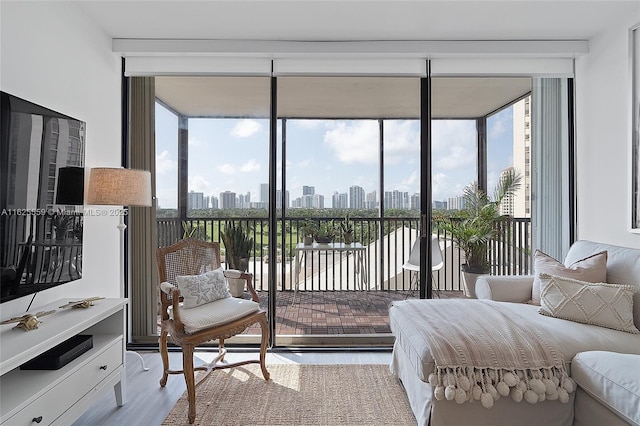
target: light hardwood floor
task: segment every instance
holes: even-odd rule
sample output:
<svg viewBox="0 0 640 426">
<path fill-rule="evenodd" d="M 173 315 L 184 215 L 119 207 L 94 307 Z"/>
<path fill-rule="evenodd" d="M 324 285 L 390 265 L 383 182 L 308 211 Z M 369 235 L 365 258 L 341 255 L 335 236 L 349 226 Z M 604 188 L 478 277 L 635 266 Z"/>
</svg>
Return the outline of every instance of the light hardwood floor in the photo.
<svg viewBox="0 0 640 426">
<path fill-rule="evenodd" d="M 74 426 L 131 425 L 147 426 L 160 425 L 186 389 L 183 377 L 179 375 L 170 375 L 166 388 L 160 388 L 159 383 L 162 373 L 162 364 L 159 352 L 140 352 L 149 371 L 142 371 L 140 359 L 133 354 L 127 354 L 126 363 L 126 382 L 127 402 L 123 407 L 116 407 L 114 392 L 107 392 L 81 417 L 75 422 Z M 267 357 L 267 364 L 287 363 L 306 364 L 389 364 L 391 360 L 391 351 L 362 351 L 304 352 L 268 352 Z M 225 358 L 230 362 L 257 357 L 257 353 L 230 351 Z M 171 352 L 170 357 L 171 365 L 176 369 L 181 366 L 181 352 Z M 215 358 L 216 352 L 197 352 L 195 356 L 206 363 Z"/>
</svg>

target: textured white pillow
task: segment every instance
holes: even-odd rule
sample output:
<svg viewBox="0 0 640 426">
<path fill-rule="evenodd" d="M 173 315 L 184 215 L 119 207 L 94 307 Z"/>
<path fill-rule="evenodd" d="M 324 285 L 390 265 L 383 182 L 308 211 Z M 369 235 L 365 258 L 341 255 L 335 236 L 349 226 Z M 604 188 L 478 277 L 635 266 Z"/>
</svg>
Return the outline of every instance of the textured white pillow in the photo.
<svg viewBox="0 0 640 426">
<path fill-rule="evenodd" d="M 185 276 L 176 276 L 176 280 L 180 293 L 183 297 L 183 308 L 191 308 L 215 301 L 221 299 L 232 297 L 229 292 L 223 270 L 224 269 L 220 268 L 213 271 L 209 271 L 201 275 Z"/>
<path fill-rule="evenodd" d="M 568 266 L 566 266 L 552 257 L 539 250 L 535 250 L 533 260 L 533 270 L 535 276 L 532 289 L 532 304 L 536 305 L 540 305 L 540 297 L 541 285 L 538 274 L 542 273 L 581 280 L 594 283 L 606 281 L 606 265 L 608 256 L 606 251 L 600 252 L 579 260 Z"/>
<path fill-rule="evenodd" d="M 541 285 L 541 304 L 538 312 L 545 315 L 587 324 L 595 325 L 635 334 L 640 334 L 639 330 L 633 324 L 633 295 L 636 289 L 630 285 L 585 282 L 574 279 L 545 274 L 539 274 Z"/>
</svg>

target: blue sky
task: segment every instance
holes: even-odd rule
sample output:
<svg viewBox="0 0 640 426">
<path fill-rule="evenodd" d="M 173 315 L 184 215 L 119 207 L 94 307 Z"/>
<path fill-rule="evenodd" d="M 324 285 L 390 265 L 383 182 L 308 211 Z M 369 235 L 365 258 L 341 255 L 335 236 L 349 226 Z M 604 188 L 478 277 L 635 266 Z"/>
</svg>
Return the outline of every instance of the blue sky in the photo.
<svg viewBox="0 0 640 426">
<path fill-rule="evenodd" d="M 379 202 L 378 141 L 378 123 L 374 120 L 287 120 L 287 186 L 292 200 L 302 195 L 302 185 L 315 186 L 316 193 L 325 195 L 325 207 L 331 207 L 331 197 L 334 192 L 347 193 L 351 185 L 361 185 L 367 194 L 375 190 Z M 219 197 L 220 192 L 228 190 L 241 194 L 251 193 L 251 201 L 260 201 L 259 184 L 268 182 L 268 119 L 190 119 L 189 124 L 189 190 Z M 466 120 L 434 120 L 432 130 L 433 200 L 443 200 L 461 194 L 464 187 L 475 180 L 476 166 L 476 145 L 475 122 Z M 407 191 L 410 195 L 419 191 L 419 122 L 415 120 L 387 120 L 384 125 L 385 191 Z M 156 159 L 158 204 L 162 208 L 175 208 L 177 203 L 177 119 L 161 106 L 156 105 Z M 513 163 L 513 128 L 512 109 L 508 108 L 488 119 L 488 188 L 493 188 L 501 171 Z M 279 122 L 278 139 L 283 134 Z M 278 171 L 281 165 L 281 156 L 279 152 Z"/>
</svg>

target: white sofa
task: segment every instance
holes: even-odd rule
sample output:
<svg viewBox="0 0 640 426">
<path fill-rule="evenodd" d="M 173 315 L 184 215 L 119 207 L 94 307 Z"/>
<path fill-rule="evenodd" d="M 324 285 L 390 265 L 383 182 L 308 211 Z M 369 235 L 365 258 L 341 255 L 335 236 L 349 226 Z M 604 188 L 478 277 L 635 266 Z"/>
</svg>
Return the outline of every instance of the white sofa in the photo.
<svg viewBox="0 0 640 426">
<path fill-rule="evenodd" d="M 394 303 L 389 310 L 391 329 L 396 339 L 390 369 L 402 382 L 407 392 L 410 404 L 419 425 L 457 425 L 471 422 L 475 425 L 573 425 L 575 393 L 571 393 L 569 403 L 565 404 L 548 400 L 532 404 L 524 402 L 517 403 L 508 398 L 498 399 L 491 409 L 486 409 L 476 402 L 457 404 L 453 401 L 438 400 L 433 397 L 433 390 L 428 381 L 429 374 L 434 371 L 434 363 L 427 340 L 419 337 L 422 332 L 403 311 L 403 303 Z M 589 351 L 608 351 L 640 355 L 640 334 L 633 334 L 602 327 L 564 320 L 538 314 L 538 306 L 525 303 L 531 299 L 533 276 L 519 277 L 504 277 L 482 276 L 475 285 L 478 298 L 495 300 L 508 316 L 531 322 L 559 342 L 566 368 L 571 373 L 571 360 L 579 353 Z M 634 324 L 640 327 L 640 250 L 580 240 L 572 246 L 565 260 L 567 265 L 605 249 L 608 253 L 607 268 L 607 281 L 611 283 L 632 284 L 637 288 L 634 298 Z M 426 314 L 431 303 L 443 303 L 443 301 L 422 300 L 411 302 L 419 304 Z"/>
<path fill-rule="evenodd" d="M 603 351 L 591 350 L 577 353 L 572 360 L 571 374 L 578 386 L 575 403 L 575 425 L 602 425 L 631 424 L 640 425 L 640 355 Z M 587 241 L 578 241 L 570 249 L 564 262 L 565 267 L 594 253 L 607 250 L 607 283 L 635 285 L 636 289 L 634 296 L 634 324 L 640 329 L 640 250 Z M 477 297 L 495 300 L 524 303 L 531 299 L 531 289 L 534 276 L 483 276 L 479 278 L 476 287 Z"/>
</svg>

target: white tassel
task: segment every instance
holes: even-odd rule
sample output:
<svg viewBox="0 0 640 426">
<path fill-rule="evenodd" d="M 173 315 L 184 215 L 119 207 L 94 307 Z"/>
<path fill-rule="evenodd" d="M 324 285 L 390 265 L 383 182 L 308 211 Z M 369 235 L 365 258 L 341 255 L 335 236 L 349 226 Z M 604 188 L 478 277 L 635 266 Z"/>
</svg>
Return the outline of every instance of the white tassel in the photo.
<svg viewBox="0 0 640 426">
<path fill-rule="evenodd" d="M 516 388 L 512 388 L 514 389 L 511 389 L 510 395 L 513 401 L 517 402 L 521 402 L 523 398 L 523 393 L 520 389 Z"/>
<path fill-rule="evenodd" d="M 532 390 L 528 390 L 524 392 L 524 399 L 528 402 L 532 404 L 536 404 L 538 401 L 538 394 L 537 394 Z"/>
<path fill-rule="evenodd" d="M 543 382 L 539 379 L 532 379 L 530 382 L 530 387 L 536 394 L 541 395 L 539 394 L 544 394 L 546 390 L 546 387 Z"/>
<path fill-rule="evenodd" d="M 443 381 L 443 385 L 446 386 L 455 386 L 455 375 L 451 373 L 448 373 L 444 376 Z"/>
<path fill-rule="evenodd" d="M 435 373 L 431 373 L 428 378 L 428 380 L 429 384 L 433 387 L 436 387 L 438 383 L 438 379 Z"/>
<path fill-rule="evenodd" d="M 558 400 L 559 396 L 559 395 L 558 391 L 554 390 L 554 392 L 547 394 L 546 397 L 548 400 L 553 401 Z"/>
<path fill-rule="evenodd" d="M 434 395 L 437 400 L 444 400 L 445 398 L 445 391 L 443 386 L 438 386 L 435 388 Z"/>
<path fill-rule="evenodd" d="M 467 401 L 467 395 L 465 391 L 459 388 L 455 390 L 455 399 L 456 403 L 461 404 Z"/>
<path fill-rule="evenodd" d="M 517 376 L 510 372 L 506 372 L 503 377 L 503 381 L 510 387 L 513 387 L 517 385 Z"/>
<path fill-rule="evenodd" d="M 492 407 L 494 403 L 494 399 L 493 398 L 490 394 L 485 392 L 481 394 L 480 400 L 482 405 L 486 408 L 490 408 Z"/>
<path fill-rule="evenodd" d="M 497 391 L 497 389 L 492 385 L 490 384 L 486 386 L 486 388 L 487 392 L 491 395 L 494 400 L 498 400 L 500 397 L 500 396 Z"/>
<path fill-rule="evenodd" d="M 545 401 L 546 397 L 546 393 L 540 393 L 542 394 L 538 394 L 538 402 L 540 402 Z"/>
<path fill-rule="evenodd" d="M 477 401 L 478 400 L 480 400 L 482 392 L 482 390 L 479 385 L 474 385 L 472 391 L 472 398 Z"/>
<path fill-rule="evenodd" d="M 557 391 L 556 390 L 557 386 L 554 385 L 553 381 L 547 378 L 541 380 L 544 384 L 546 389 L 545 388 L 545 393 L 548 394 L 550 394 Z"/>
<path fill-rule="evenodd" d="M 559 397 L 560 402 L 563 403 L 563 404 L 568 402 L 569 400 L 569 396 L 567 392 L 564 388 L 560 388 L 558 391 Z"/>
<path fill-rule="evenodd" d="M 574 384 L 573 379 L 572 379 L 568 377 L 563 381 L 563 383 L 562 387 L 568 392 L 566 393 L 570 393 L 574 391 Z"/>
<path fill-rule="evenodd" d="M 454 399 L 455 398 L 456 390 L 454 387 L 455 386 L 446 386 L 445 391 L 445 398 L 450 401 Z"/>
<path fill-rule="evenodd" d="M 503 380 L 496 385 L 496 388 L 498 392 L 501 396 L 508 396 L 510 391 L 509 386 Z"/>
<path fill-rule="evenodd" d="M 459 384 L 460 388 L 464 390 L 465 392 L 470 390 L 471 386 L 471 383 L 468 377 L 464 376 L 461 376 L 459 379 Z"/>
</svg>

